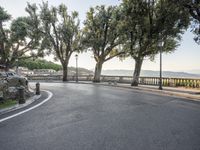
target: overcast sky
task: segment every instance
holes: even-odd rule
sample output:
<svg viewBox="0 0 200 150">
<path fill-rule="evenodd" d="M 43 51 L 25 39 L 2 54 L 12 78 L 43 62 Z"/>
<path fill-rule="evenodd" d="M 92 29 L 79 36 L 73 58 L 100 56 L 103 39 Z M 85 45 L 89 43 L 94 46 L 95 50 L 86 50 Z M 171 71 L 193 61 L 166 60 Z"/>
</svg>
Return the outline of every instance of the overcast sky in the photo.
<svg viewBox="0 0 200 150">
<path fill-rule="evenodd" d="M 193 40 L 194 35 L 188 31 L 183 35 L 183 38 L 180 44 L 181 44 L 174 53 L 168 54 L 164 54 L 163 57 L 163 70 L 174 71 L 200 70 L 200 45 L 197 45 Z M 116 5 L 120 3 L 120 1 L 118 0 L 48 0 L 49 4 L 52 5 L 56 6 L 62 3 L 66 4 L 69 10 L 70 11 L 75 10 L 79 12 L 79 16 L 82 23 L 85 18 L 88 8 L 103 4 L 104 5 Z M 25 9 L 27 1 L 38 4 L 42 2 L 41 0 L 0 0 L 0 6 L 4 7 L 12 16 L 13 19 L 19 16 L 23 16 L 27 15 L 25 11 Z M 134 69 L 134 60 L 130 59 L 130 58 L 123 61 L 123 62 L 118 60 L 120 59 L 115 58 L 107 62 L 103 65 L 103 69 L 130 69 L 130 70 Z M 89 69 L 93 69 L 95 66 L 95 62 L 92 56 L 92 53 L 82 53 L 84 54 L 79 54 L 79 67 L 83 67 Z M 157 56 L 153 62 L 146 60 L 144 61 L 142 69 L 147 70 L 159 70 L 159 57 Z M 74 54 L 71 58 L 69 66 L 75 66 L 75 59 Z M 46 59 L 50 59 L 51 61 L 51 57 L 46 57 Z"/>
</svg>

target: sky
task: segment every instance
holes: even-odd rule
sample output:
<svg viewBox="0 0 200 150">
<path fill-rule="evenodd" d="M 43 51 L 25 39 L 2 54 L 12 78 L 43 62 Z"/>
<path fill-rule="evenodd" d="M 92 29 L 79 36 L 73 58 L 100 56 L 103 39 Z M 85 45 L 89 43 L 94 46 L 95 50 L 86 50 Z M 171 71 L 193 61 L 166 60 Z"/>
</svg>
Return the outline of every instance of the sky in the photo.
<svg viewBox="0 0 200 150">
<path fill-rule="evenodd" d="M 163 71 L 181 71 L 195 73 L 200 73 L 200 45 L 196 44 L 193 39 L 194 36 L 188 29 L 183 36 L 179 46 L 174 53 L 167 54 L 163 54 Z M 86 16 L 86 13 L 90 7 L 94 7 L 97 5 L 116 5 L 121 2 L 118 0 L 62 0 L 48 0 L 49 4 L 52 5 L 57 6 L 62 3 L 67 5 L 70 12 L 74 10 L 78 11 L 81 22 L 83 22 Z M 27 1 L 31 3 L 35 3 L 39 4 L 42 3 L 42 0 L 0 0 L 0 6 L 4 8 L 7 12 L 11 14 L 13 19 L 17 17 L 27 15 L 25 8 L 27 4 Z M 121 61 L 117 58 L 112 59 L 103 64 L 103 70 L 114 69 L 123 69 L 134 70 L 134 59 L 128 58 L 125 60 Z M 79 53 L 78 62 L 79 67 L 90 69 L 95 69 L 95 62 L 93 56 L 91 52 L 84 53 L 80 54 Z M 159 70 L 159 58 L 157 55 L 154 61 L 150 61 L 146 58 L 142 67 L 143 70 Z M 75 66 L 75 54 L 71 56 L 69 66 Z M 53 60 L 51 56 L 46 56 L 44 59 Z"/>
</svg>

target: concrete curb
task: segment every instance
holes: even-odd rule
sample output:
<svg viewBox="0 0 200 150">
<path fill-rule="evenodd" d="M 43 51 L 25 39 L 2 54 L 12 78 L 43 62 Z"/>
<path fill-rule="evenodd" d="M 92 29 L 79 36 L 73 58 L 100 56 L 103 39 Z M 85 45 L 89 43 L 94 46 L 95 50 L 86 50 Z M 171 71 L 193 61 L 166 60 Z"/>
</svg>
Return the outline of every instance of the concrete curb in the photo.
<svg viewBox="0 0 200 150">
<path fill-rule="evenodd" d="M 34 96 L 27 99 L 25 104 L 17 104 L 11 107 L 0 110 L 0 115 L 5 114 L 9 112 L 17 110 L 25 107 L 29 105 L 40 98 L 42 96 L 40 95 L 34 95 Z"/>
<path fill-rule="evenodd" d="M 154 94 L 159 95 L 169 96 L 183 98 L 190 100 L 199 101 L 200 103 L 200 95 L 196 95 L 192 94 L 179 92 L 173 91 L 168 91 L 164 89 L 163 90 L 149 89 L 141 87 L 128 87 L 118 86 L 120 87 L 134 89 L 140 91 L 142 90 L 143 91 Z"/>
</svg>

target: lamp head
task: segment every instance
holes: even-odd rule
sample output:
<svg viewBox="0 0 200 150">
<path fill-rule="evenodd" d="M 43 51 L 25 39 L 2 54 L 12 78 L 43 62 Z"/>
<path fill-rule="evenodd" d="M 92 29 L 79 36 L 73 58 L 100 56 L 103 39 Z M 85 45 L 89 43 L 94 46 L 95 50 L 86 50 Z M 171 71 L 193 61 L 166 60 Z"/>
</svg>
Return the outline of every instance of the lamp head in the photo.
<svg viewBox="0 0 200 150">
<path fill-rule="evenodd" d="M 161 47 L 163 46 L 163 42 L 161 38 L 158 42 L 158 46 Z"/>
</svg>

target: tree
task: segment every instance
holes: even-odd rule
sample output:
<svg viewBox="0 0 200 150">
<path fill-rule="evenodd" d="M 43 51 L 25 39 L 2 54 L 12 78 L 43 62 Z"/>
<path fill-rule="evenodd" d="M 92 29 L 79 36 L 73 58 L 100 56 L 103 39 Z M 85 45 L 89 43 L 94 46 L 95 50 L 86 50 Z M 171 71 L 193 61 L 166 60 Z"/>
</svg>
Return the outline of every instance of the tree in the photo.
<svg viewBox="0 0 200 150">
<path fill-rule="evenodd" d="M 177 5 L 176 6 L 181 8 L 184 9 L 186 8 L 193 19 L 192 22 L 192 29 L 193 33 L 197 36 L 194 37 L 194 39 L 199 45 L 200 43 L 200 0 L 173 0 L 173 4 Z"/>
<path fill-rule="evenodd" d="M 62 4 L 57 7 L 50 7 L 49 8 L 48 3 L 43 3 L 40 7 L 40 12 L 41 13 L 37 14 L 36 10 L 31 9 L 37 6 L 29 4 L 28 3 L 27 9 L 29 12 L 29 14 L 34 14 L 35 17 L 39 15 L 40 25 L 39 30 L 42 35 L 42 47 L 49 50 L 50 52 L 54 54 L 55 58 L 55 60 L 59 60 L 61 62 L 63 69 L 63 81 L 67 81 L 68 71 L 68 66 L 69 60 L 73 52 L 78 52 L 81 50 L 81 46 L 80 41 L 81 37 L 79 24 L 78 13 L 74 10 L 70 15 L 67 11 L 67 7 L 63 4 Z"/>
<path fill-rule="evenodd" d="M 143 61 L 145 57 L 149 57 L 153 58 L 158 52 L 158 48 L 157 44 L 160 39 L 164 42 L 163 49 L 164 52 L 170 52 L 174 50 L 178 46 L 178 42 L 181 38 L 180 35 L 184 30 L 187 26 L 189 21 L 187 15 L 185 17 L 185 12 L 181 12 L 176 8 L 171 5 L 167 0 L 163 1 L 145 0 L 146 1 L 140 0 L 124 0 L 122 4 L 124 20 L 126 35 L 127 40 L 124 47 L 129 55 L 135 60 L 135 68 L 133 76 L 132 86 L 137 86 L 139 81 L 139 77 Z"/>
<path fill-rule="evenodd" d="M 24 59 L 33 57 L 37 57 L 43 55 L 42 50 L 38 50 L 39 44 L 40 36 L 33 24 L 34 19 L 30 19 L 30 17 L 20 17 L 12 21 L 10 28 L 6 28 L 4 27 L 6 22 L 11 20 L 11 16 L 1 7 L 0 8 L 0 64 L 4 64 L 6 68 L 6 72 L 11 66 L 12 68 L 16 60 L 17 59 Z M 37 26 L 39 22 L 34 22 L 34 25 Z"/>
<path fill-rule="evenodd" d="M 123 39 L 121 36 L 121 28 L 120 19 L 121 15 L 120 14 L 120 10 L 116 7 L 110 6 L 106 8 L 105 6 L 97 6 L 94 8 L 90 8 L 90 9 L 87 13 L 87 17 L 84 23 L 83 35 L 83 39 L 82 42 L 85 48 L 93 52 L 94 58 L 96 62 L 94 77 L 93 82 L 100 82 L 100 77 L 103 64 L 105 62 L 117 56 L 124 54 L 124 53 L 119 47 L 119 45 L 123 43 Z"/>
</svg>

